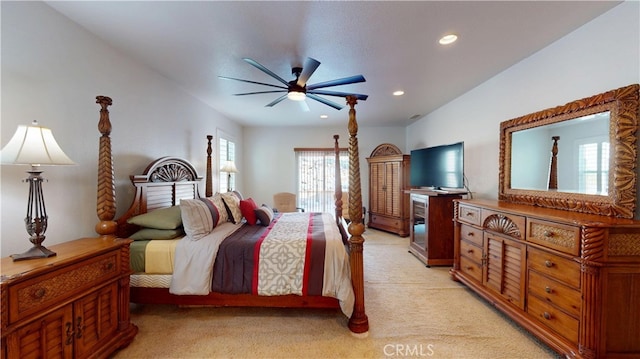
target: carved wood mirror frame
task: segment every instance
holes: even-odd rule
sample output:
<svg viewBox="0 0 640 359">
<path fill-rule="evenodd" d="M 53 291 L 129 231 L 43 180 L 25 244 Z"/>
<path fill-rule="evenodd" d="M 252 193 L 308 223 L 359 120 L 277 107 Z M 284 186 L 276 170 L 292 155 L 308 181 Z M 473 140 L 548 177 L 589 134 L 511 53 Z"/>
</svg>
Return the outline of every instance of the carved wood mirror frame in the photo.
<svg viewBox="0 0 640 359">
<path fill-rule="evenodd" d="M 636 206 L 636 191 L 637 137 L 639 110 L 639 84 L 634 84 L 568 103 L 563 105 L 502 122 L 500 126 L 500 134 L 499 199 L 511 202 L 551 208 L 623 218 L 633 218 Z M 560 122 L 604 111 L 610 111 L 609 133 L 610 141 L 609 182 L 608 195 L 596 195 L 554 191 L 515 189 L 511 188 L 511 162 L 512 136 L 513 132 Z"/>
</svg>

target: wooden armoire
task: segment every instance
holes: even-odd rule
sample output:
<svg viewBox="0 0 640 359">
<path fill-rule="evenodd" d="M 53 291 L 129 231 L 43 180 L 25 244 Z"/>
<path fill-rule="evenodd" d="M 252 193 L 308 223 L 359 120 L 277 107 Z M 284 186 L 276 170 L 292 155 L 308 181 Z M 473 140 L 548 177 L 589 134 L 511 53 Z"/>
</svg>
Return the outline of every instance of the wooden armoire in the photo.
<svg viewBox="0 0 640 359">
<path fill-rule="evenodd" d="M 404 237 L 409 236 L 409 192 L 409 184 L 410 156 L 405 154 L 396 146 L 392 144 L 385 143 L 376 147 L 367 160 L 369 164 L 369 216 L 368 227 L 392 232 Z"/>
</svg>

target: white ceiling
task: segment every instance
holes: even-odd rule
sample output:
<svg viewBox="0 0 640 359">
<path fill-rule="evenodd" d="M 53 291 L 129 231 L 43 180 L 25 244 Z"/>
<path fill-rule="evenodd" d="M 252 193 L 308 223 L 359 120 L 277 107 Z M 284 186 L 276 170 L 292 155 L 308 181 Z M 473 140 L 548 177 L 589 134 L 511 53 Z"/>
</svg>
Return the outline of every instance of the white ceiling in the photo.
<svg viewBox="0 0 640 359">
<path fill-rule="evenodd" d="M 286 100 L 271 108 L 265 106 L 281 94 L 232 96 L 236 93 L 270 90 L 274 88 L 235 81 L 221 80 L 217 76 L 226 76 L 279 85 L 277 81 L 242 60 L 245 56 L 254 59 L 286 80 L 293 80 L 290 67 L 302 65 L 307 56 L 322 62 L 307 84 L 311 84 L 361 74 L 366 78 L 367 82 L 330 88 L 326 90 L 368 94 L 369 98 L 356 106 L 360 126 L 384 126 L 405 125 L 445 104 L 591 20 L 619 3 L 610 1 L 356 1 L 344 2 L 332 1 L 260 2 L 222 1 L 51 1 L 50 6 L 118 49 L 152 68 L 227 117 L 249 126 L 316 126 L 345 124 L 348 108 L 339 111 L 307 98 L 310 110 L 304 113 L 296 102 Z M 446 48 L 438 44 L 438 39 L 449 31 L 457 34 L 460 40 Z M 392 91 L 405 90 L 405 96 L 393 97 Z M 340 104 L 345 104 L 340 97 L 324 97 Z M 320 114 L 327 114 L 329 119 L 321 119 Z"/>
</svg>

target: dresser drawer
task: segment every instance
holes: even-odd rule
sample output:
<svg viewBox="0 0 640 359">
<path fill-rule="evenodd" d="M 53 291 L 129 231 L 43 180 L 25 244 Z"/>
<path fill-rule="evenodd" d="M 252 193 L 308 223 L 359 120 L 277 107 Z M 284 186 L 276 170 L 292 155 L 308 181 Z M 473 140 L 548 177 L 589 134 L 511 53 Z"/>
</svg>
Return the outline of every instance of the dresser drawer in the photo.
<svg viewBox="0 0 640 359">
<path fill-rule="evenodd" d="M 477 263 L 468 258 L 464 256 L 460 256 L 460 268 L 461 272 L 475 280 L 482 283 L 482 268 L 479 263 Z"/>
<path fill-rule="evenodd" d="M 371 216 L 371 221 L 370 225 L 372 226 L 376 225 L 384 227 L 395 228 L 401 228 L 401 221 L 397 218 L 392 218 L 374 214 L 372 215 Z"/>
<path fill-rule="evenodd" d="M 60 303 L 66 298 L 101 284 L 110 279 L 115 278 L 120 274 L 120 268 L 119 251 L 113 251 L 70 266 L 63 267 L 51 272 L 24 282 L 9 286 L 9 306 L 15 309 L 9 311 L 9 322 L 13 323 L 32 314 L 37 313 L 52 305 Z"/>
<path fill-rule="evenodd" d="M 460 227 L 460 235 L 461 239 L 471 242 L 478 246 L 483 247 L 483 231 L 474 227 L 468 225 L 462 224 Z"/>
<path fill-rule="evenodd" d="M 472 243 L 465 240 L 460 240 L 460 255 L 468 258 L 479 264 L 482 263 L 482 248 Z"/>
<path fill-rule="evenodd" d="M 527 241 L 545 246 L 568 254 L 577 255 L 579 254 L 579 249 L 580 229 L 577 227 L 571 226 L 535 219 L 529 219 L 527 223 L 528 228 L 527 233 Z"/>
<path fill-rule="evenodd" d="M 481 212 L 480 208 L 470 206 L 460 203 L 458 209 L 458 220 L 472 224 L 480 226 L 481 224 Z"/>
<path fill-rule="evenodd" d="M 581 293 L 577 290 L 560 283 L 541 274 L 533 270 L 528 270 L 528 294 L 532 294 L 543 299 L 547 302 L 555 305 L 567 313 L 577 318 L 580 316 L 581 304 Z"/>
<path fill-rule="evenodd" d="M 527 312 L 539 321 L 557 333 L 574 343 L 578 342 L 579 321 L 558 309 L 552 305 L 534 296 L 528 296 Z"/>
<path fill-rule="evenodd" d="M 573 261 L 545 251 L 528 247 L 528 259 L 527 261 L 529 269 L 533 269 L 552 278 L 565 283 L 574 288 L 580 288 L 580 267 L 579 263 Z"/>
</svg>

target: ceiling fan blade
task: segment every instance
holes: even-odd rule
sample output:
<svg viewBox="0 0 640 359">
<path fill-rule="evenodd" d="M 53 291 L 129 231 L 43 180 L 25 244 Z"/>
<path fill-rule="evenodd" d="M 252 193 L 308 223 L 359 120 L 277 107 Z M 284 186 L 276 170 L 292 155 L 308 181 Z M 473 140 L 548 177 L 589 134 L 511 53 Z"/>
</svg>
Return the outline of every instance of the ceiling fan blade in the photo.
<svg viewBox="0 0 640 359">
<path fill-rule="evenodd" d="M 361 75 L 357 75 L 349 77 L 318 83 L 313 85 L 307 86 L 307 90 L 311 90 L 320 88 L 336 86 L 350 84 L 354 83 L 365 82 L 365 78 Z"/>
<path fill-rule="evenodd" d="M 307 91 L 307 94 L 311 93 L 312 94 L 324 95 L 333 96 L 343 97 L 350 96 L 354 96 L 359 100 L 366 100 L 368 97 L 368 95 L 362 94 L 353 93 L 341 92 L 330 91 L 320 90 L 310 90 L 312 91 Z"/>
<path fill-rule="evenodd" d="M 285 94 L 270 103 L 264 106 L 267 107 L 272 107 L 287 98 L 287 95 Z"/>
<path fill-rule="evenodd" d="M 241 93 L 233 94 L 235 96 L 239 96 L 250 95 L 259 94 L 274 93 L 285 92 L 285 90 L 274 90 L 270 91 L 262 91 L 245 93 Z"/>
<path fill-rule="evenodd" d="M 298 101 L 302 110 L 305 112 L 309 112 L 310 110 L 308 103 L 307 104 L 306 100 L 302 100 L 304 101 Z"/>
<path fill-rule="evenodd" d="M 287 86 L 288 86 L 288 82 L 273 72 L 254 60 L 253 60 L 249 58 L 243 58 L 243 60 L 262 71 L 267 74 L 278 80 L 280 82 Z"/>
<path fill-rule="evenodd" d="M 307 97 L 315 100 L 322 103 L 332 107 L 338 110 L 340 110 L 345 106 L 342 106 L 336 103 L 325 99 L 314 94 L 308 93 L 307 92 Z"/>
<path fill-rule="evenodd" d="M 303 69 L 298 79 L 297 84 L 299 86 L 304 87 L 306 84 L 311 75 L 313 74 L 320 64 L 320 62 L 312 58 L 308 57 L 303 66 Z"/>
<path fill-rule="evenodd" d="M 262 85 L 279 88 L 283 89 L 287 89 L 287 87 L 282 87 L 284 86 L 270 84 L 266 83 L 258 82 L 247 80 L 229 77 L 222 76 L 218 76 L 220 79 L 231 80 L 239 81 L 249 83 L 255 84 Z"/>
</svg>

